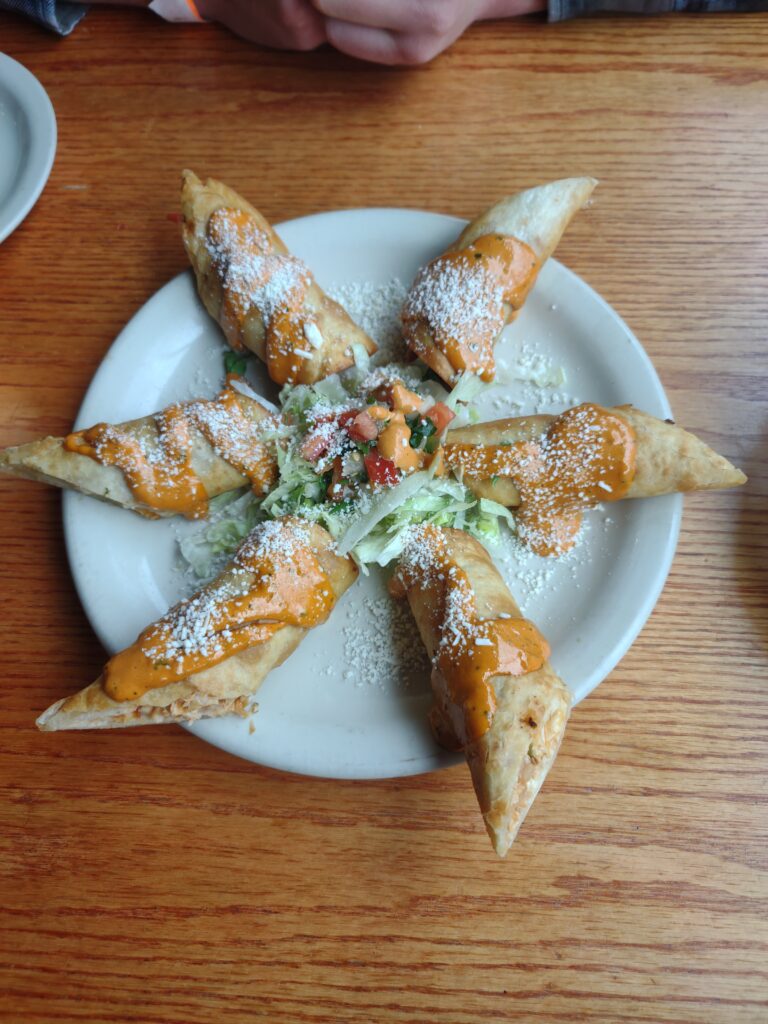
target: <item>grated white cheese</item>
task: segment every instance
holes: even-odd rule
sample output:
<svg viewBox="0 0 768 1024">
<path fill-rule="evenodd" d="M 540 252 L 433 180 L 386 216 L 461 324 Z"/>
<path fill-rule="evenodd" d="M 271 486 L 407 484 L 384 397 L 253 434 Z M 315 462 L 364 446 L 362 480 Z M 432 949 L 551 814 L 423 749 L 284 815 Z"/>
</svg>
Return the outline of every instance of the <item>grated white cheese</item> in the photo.
<svg viewBox="0 0 768 1024">
<path fill-rule="evenodd" d="M 323 337 L 319 329 L 315 323 L 310 321 L 303 324 L 303 333 L 306 339 L 313 348 L 318 349 L 322 347 L 324 343 Z"/>
<path fill-rule="evenodd" d="M 408 352 L 401 336 L 400 310 L 405 299 L 407 288 L 397 277 L 383 283 L 360 281 L 333 284 L 327 291 L 330 296 L 343 305 L 354 321 L 376 342 L 378 349 L 376 360 L 382 364 L 402 361 Z"/>
<path fill-rule="evenodd" d="M 344 678 L 358 687 L 369 686 L 385 690 L 429 690 L 431 668 L 428 656 L 406 601 L 396 601 L 388 597 L 366 597 L 347 608 L 347 621 L 343 628 L 344 660 L 346 667 Z"/>
<path fill-rule="evenodd" d="M 225 651 L 225 644 L 234 636 L 228 624 L 222 623 L 222 609 L 235 598 L 245 597 L 253 587 L 255 576 L 248 563 L 254 560 L 268 559 L 278 565 L 290 564 L 294 560 L 297 550 L 311 543 L 309 529 L 303 523 L 272 521 L 258 525 L 240 546 L 228 571 L 195 594 L 172 607 L 157 623 L 146 645 L 142 645 L 145 655 L 152 660 L 174 663 L 181 667 L 186 656 L 199 654 L 207 658 L 220 657 Z M 152 641 L 155 637 L 160 640 L 156 647 Z"/>
<path fill-rule="evenodd" d="M 477 354 L 480 366 L 487 366 L 492 360 L 489 349 L 481 355 L 480 349 L 490 344 L 504 325 L 503 300 L 505 289 L 485 262 L 440 257 L 421 269 L 418 273 L 404 303 L 402 317 L 412 348 L 419 354 L 424 354 L 420 330 L 414 329 L 413 324 L 426 326 L 433 337 L 452 338 L 468 345 L 469 351 Z"/>
</svg>

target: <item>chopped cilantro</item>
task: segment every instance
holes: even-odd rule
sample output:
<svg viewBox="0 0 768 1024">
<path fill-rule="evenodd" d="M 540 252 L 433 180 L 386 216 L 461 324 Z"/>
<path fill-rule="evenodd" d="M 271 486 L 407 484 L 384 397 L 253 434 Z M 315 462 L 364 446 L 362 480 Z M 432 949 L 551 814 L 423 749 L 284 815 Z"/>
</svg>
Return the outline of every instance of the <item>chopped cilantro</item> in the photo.
<svg viewBox="0 0 768 1024">
<path fill-rule="evenodd" d="M 416 422 L 411 429 L 410 446 L 417 449 L 422 447 L 424 442 L 431 437 L 435 433 L 436 429 L 434 424 L 431 420 L 418 418 Z"/>
<path fill-rule="evenodd" d="M 224 354 L 224 360 L 225 372 L 228 374 L 234 374 L 241 376 L 245 374 L 247 366 L 247 356 L 233 351 L 229 351 Z"/>
</svg>

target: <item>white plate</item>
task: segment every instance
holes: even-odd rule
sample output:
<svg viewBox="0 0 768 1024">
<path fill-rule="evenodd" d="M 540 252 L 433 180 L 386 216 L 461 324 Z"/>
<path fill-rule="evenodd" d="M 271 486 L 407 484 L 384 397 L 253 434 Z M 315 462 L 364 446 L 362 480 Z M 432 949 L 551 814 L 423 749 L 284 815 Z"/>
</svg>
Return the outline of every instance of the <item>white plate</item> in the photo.
<svg viewBox="0 0 768 1024">
<path fill-rule="evenodd" d="M 6 55 L 0 53 L 0 243 L 24 220 L 38 198 L 50 174 L 56 148 L 57 132 L 55 115 L 50 101 L 41 84 L 25 67 Z"/>
<path fill-rule="evenodd" d="M 190 727 L 197 736 L 251 761 L 299 773 L 342 778 L 396 777 L 428 771 L 457 761 L 435 746 L 425 723 L 430 700 L 426 674 L 407 687 L 383 687 L 346 676 L 345 658 L 373 644 L 353 631 L 364 600 L 383 600 L 385 574 L 375 572 L 348 591 L 327 623 L 311 632 L 297 651 L 262 686 L 252 734 L 248 722 L 233 718 L 204 721 Z M 502 566 L 525 611 L 541 625 L 553 648 L 552 663 L 580 700 L 608 674 L 631 644 L 655 605 L 670 566 L 679 527 L 681 498 L 674 496 L 608 506 L 611 524 L 603 524 L 607 513 L 591 512 L 592 527 L 576 557 L 561 564 L 546 563 L 549 584 L 534 594 L 516 578 L 521 568 L 503 558 Z M 177 532 L 190 528 L 186 523 L 146 521 L 128 512 L 69 492 L 64 499 L 64 524 L 71 566 L 85 611 L 103 644 L 111 653 L 131 643 L 142 628 L 163 613 L 182 594 L 182 581 L 175 566 Z M 213 394 L 221 379 L 223 349 L 219 332 L 198 301 L 190 272 L 173 279 L 138 312 L 111 347 L 94 378 L 78 415 L 77 428 L 105 419 L 118 421 L 142 415 L 197 393 Z M 512 360 L 523 343 L 543 349 L 567 370 L 569 394 L 610 405 L 630 402 L 662 418 L 671 414 L 663 389 L 645 352 L 624 323 L 596 293 L 565 267 L 550 259 L 522 313 L 497 350 L 501 362 Z M 408 282 L 417 268 L 454 239 L 462 222 L 442 215 L 403 210 L 355 210 L 321 214 L 278 226 L 288 246 L 311 265 L 321 285 L 362 280 L 383 284 L 395 277 Z M 509 395 L 495 402 L 487 398 L 486 418 L 494 418 Z M 543 560 L 535 560 L 534 569 L 525 568 L 527 582 L 542 571 Z M 422 658 L 414 635 L 414 660 Z M 268 382 L 261 393 L 275 395 Z"/>
</svg>

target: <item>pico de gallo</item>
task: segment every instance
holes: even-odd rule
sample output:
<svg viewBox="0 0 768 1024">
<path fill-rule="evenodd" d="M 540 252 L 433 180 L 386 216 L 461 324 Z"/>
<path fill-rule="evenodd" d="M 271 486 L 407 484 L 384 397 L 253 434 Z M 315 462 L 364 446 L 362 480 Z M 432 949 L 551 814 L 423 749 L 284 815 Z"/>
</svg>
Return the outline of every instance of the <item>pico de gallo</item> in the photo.
<svg viewBox="0 0 768 1024">
<path fill-rule="evenodd" d="M 355 368 L 312 385 L 286 385 L 280 393 L 280 413 L 264 425 L 264 440 L 272 445 L 280 474 L 277 484 L 264 499 L 251 494 L 223 496 L 212 503 L 213 516 L 206 527 L 182 541 L 182 553 L 199 575 L 207 575 L 217 554 L 229 553 L 259 519 L 295 515 L 320 523 L 335 537 L 340 553 L 351 553 L 361 566 L 374 562 L 384 565 L 399 554 L 406 526 L 425 522 L 466 529 L 485 540 L 496 540 L 502 520 L 511 523 L 509 512 L 497 503 L 476 497 L 445 469 L 441 446 L 445 433 L 460 413 L 466 419 L 468 404 L 483 385 L 469 374 L 450 394 L 423 369 L 392 363 L 385 367 Z"/>
<path fill-rule="evenodd" d="M 398 380 L 379 385 L 361 404 L 339 410 L 323 411 L 308 416 L 308 430 L 299 448 L 301 455 L 327 482 L 327 498 L 333 502 L 353 498 L 363 483 L 375 488 L 395 486 L 405 475 L 435 466 L 435 475 L 443 474 L 440 438 L 456 415 L 445 403 L 422 397 Z"/>
</svg>

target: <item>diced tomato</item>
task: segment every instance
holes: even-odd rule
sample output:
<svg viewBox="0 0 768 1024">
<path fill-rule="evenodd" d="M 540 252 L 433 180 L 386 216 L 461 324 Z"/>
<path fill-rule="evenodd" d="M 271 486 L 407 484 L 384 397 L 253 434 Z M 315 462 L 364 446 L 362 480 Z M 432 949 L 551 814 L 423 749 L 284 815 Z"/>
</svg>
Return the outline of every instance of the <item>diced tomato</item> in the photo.
<svg viewBox="0 0 768 1024">
<path fill-rule="evenodd" d="M 392 407 L 392 391 L 393 387 L 392 382 L 384 382 L 374 389 L 371 394 L 376 403 L 386 406 L 388 409 Z"/>
<path fill-rule="evenodd" d="M 346 410 L 338 415 L 336 418 L 340 427 L 345 427 L 358 416 L 358 410 Z"/>
<path fill-rule="evenodd" d="M 315 427 L 334 421 L 334 415 L 326 413 L 327 414 L 315 415 L 310 415 L 309 419 Z"/>
<path fill-rule="evenodd" d="M 338 457 L 333 461 L 332 474 L 332 478 L 327 490 L 327 496 L 332 500 L 338 500 L 342 498 L 344 489 L 342 484 L 343 472 L 342 459 Z"/>
<path fill-rule="evenodd" d="M 358 410 L 347 410 L 341 413 L 331 412 L 311 415 L 311 421 L 315 429 L 329 423 L 336 423 L 343 426 L 356 415 Z"/>
<path fill-rule="evenodd" d="M 424 413 L 425 418 L 430 419 L 438 433 L 442 432 L 455 417 L 455 413 L 442 402 L 437 402 Z"/>
<path fill-rule="evenodd" d="M 381 456 L 376 451 L 372 451 L 364 456 L 364 463 L 371 484 L 393 485 L 399 482 L 401 476 L 400 472 L 392 461 Z"/>
<path fill-rule="evenodd" d="M 336 429 L 341 429 L 358 415 L 358 410 L 347 410 L 339 414 L 327 414 L 319 416 L 313 420 L 313 431 L 307 435 L 300 448 L 301 455 L 308 461 L 314 464 L 329 450 L 333 441 L 333 437 Z"/>
<path fill-rule="evenodd" d="M 314 433 L 307 436 L 304 440 L 300 449 L 300 453 L 304 459 L 311 463 L 316 463 L 329 448 L 329 437 L 324 433 Z"/>
<path fill-rule="evenodd" d="M 356 415 L 352 421 L 346 424 L 347 432 L 352 440 L 358 442 L 364 442 L 376 439 L 378 431 L 376 422 L 365 410 Z"/>
</svg>

